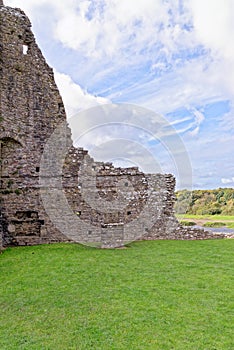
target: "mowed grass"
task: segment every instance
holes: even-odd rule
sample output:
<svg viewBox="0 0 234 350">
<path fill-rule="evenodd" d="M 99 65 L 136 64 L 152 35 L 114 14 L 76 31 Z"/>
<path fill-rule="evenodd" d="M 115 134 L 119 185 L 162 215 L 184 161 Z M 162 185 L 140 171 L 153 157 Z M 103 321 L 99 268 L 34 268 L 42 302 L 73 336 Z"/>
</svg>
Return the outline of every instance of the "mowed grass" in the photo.
<svg viewBox="0 0 234 350">
<path fill-rule="evenodd" d="M 60 244 L 32 247 L 8 248 L 0 257 L 0 349 L 56 350 L 79 349 L 127 349 L 132 350 L 149 349 L 170 350 L 174 349 L 219 350 L 234 349 L 234 240 L 223 240 L 195 241 L 153 241 L 132 243 L 127 249 L 111 250 L 99 250 L 74 244 Z"/>
</svg>

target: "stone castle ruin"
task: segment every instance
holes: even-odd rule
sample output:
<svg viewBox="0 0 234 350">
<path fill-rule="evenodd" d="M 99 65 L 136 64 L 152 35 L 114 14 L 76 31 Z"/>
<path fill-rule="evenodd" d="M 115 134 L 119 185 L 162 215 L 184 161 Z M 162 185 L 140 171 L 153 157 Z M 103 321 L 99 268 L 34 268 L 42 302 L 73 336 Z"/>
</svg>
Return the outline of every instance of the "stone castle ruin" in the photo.
<svg viewBox="0 0 234 350">
<path fill-rule="evenodd" d="M 21 9 L 6 7 L 0 0 L 0 70 L 1 80 L 0 103 L 0 248 L 13 245 L 31 245 L 56 242 L 73 241 L 101 247 L 117 247 L 136 239 L 200 239 L 222 237 L 202 230 L 181 227 L 175 217 L 173 212 L 175 180 L 171 174 L 145 174 L 136 168 L 116 168 L 110 163 L 95 162 L 84 149 L 72 146 L 71 131 L 67 125 L 64 105 L 54 80 L 53 70 L 49 67 L 35 41 L 29 20 Z M 54 158 L 54 153 L 59 156 Z"/>
</svg>

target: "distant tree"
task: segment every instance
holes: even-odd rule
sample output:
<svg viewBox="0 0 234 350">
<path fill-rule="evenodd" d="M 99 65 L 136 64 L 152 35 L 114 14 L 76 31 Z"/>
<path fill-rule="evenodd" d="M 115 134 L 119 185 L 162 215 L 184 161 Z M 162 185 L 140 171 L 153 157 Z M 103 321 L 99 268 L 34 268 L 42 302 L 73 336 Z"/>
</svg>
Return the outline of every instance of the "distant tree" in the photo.
<svg viewBox="0 0 234 350">
<path fill-rule="evenodd" d="M 197 190 L 191 191 L 185 190 L 177 191 L 176 194 L 177 200 L 175 205 L 175 209 L 176 213 L 183 214 L 211 215 L 219 214 L 228 215 L 234 215 L 234 189 L 230 188 L 220 188 L 213 190 Z"/>
</svg>

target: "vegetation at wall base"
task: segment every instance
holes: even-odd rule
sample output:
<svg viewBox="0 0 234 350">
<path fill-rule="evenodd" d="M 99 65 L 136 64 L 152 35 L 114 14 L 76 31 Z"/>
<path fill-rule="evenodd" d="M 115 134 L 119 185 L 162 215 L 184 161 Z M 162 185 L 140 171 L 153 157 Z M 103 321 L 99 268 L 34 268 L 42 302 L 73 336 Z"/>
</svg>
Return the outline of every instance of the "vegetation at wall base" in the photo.
<svg viewBox="0 0 234 350">
<path fill-rule="evenodd" d="M 233 285 L 234 255 L 233 257 L 234 240 L 222 240 L 188 241 L 154 241 L 136 242 L 121 250 L 100 250 L 73 244 L 60 244 L 30 247 L 8 248 L 0 256 L 0 303 L 1 307 L 0 320 L 0 350 L 77 349 L 81 350 L 96 349 L 140 349 L 177 350 L 212 349 L 232 350 L 234 342 L 233 327 L 234 290 Z"/>
<path fill-rule="evenodd" d="M 194 226 L 197 224 L 195 222 L 191 221 L 181 220 L 180 223 L 182 226 Z"/>
</svg>

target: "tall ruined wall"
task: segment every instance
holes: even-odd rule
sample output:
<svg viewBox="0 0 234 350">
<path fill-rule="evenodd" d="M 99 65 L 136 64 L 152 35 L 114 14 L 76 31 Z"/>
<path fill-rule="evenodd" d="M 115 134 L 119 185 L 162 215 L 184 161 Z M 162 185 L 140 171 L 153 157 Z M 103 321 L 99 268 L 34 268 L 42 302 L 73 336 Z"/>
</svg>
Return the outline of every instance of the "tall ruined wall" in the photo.
<svg viewBox="0 0 234 350">
<path fill-rule="evenodd" d="M 194 231 L 180 227 L 173 213 L 175 178 L 171 175 L 154 174 L 154 175 L 144 174 L 136 168 L 114 168 L 112 164 L 94 161 L 84 149 L 72 147 L 71 133 L 67 125 L 63 102 L 55 83 L 52 69 L 48 66 L 34 39 L 30 22 L 22 10 L 5 7 L 0 1 L 0 40 L 1 44 L 0 61 L 1 88 L 0 93 L 0 195 L 0 245 L 27 245 L 72 240 L 104 247 L 114 247 L 136 239 L 200 239 L 212 236 L 202 231 Z M 49 140 L 55 131 L 55 137 L 47 149 Z"/>
<path fill-rule="evenodd" d="M 63 103 L 54 80 L 53 71 L 46 63 L 31 31 L 31 24 L 22 10 L 1 6 L 0 11 L 0 33 L 1 37 L 0 68 L 1 80 L 0 113 L 1 117 L 0 126 L 0 152 L 1 162 L 0 166 L 1 188 L 1 206 L 2 218 L 7 224 L 3 225 L 3 240 L 5 244 L 29 244 L 61 240 L 65 238 L 54 229 L 42 206 L 39 195 L 39 176 L 41 155 L 46 141 L 60 122 L 66 120 Z"/>
</svg>

